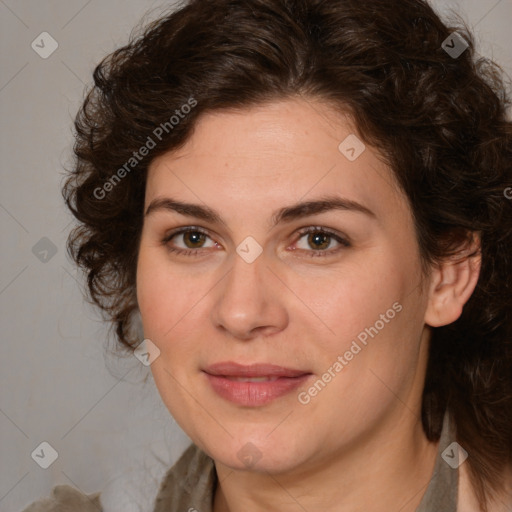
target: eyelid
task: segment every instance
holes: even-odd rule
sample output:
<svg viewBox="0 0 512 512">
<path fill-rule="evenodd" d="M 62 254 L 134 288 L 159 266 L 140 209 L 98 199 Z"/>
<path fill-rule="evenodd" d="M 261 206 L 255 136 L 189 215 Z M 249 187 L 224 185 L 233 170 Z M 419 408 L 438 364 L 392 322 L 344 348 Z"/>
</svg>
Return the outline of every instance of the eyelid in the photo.
<svg viewBox="0 0 512 512">
<path fill-rule="evenodd" d="M 311 233 L 322 233 L 334 239 L 341 246 L 337 248 L 324 250 L 292 249 L 307 253 L 311 256 L 324 257 L 330 256 L 336 254 L 344 248 L 348 248 L 352 246 L 349 237 L 332 229 L 321 226 L 308 226 L 297 230 L 292 245 L 296 243 L 304 236 Z M 212 237 L 210 233 L 207 229 L 196 226 L 184 226 L 179 228 L 176 228 L 164 236 L 162 243 L 170 252 L 183 255 L 200 255 L 204 249 L 212 249 L 208 248 L 185 249 L 173 247 L 169 247 L 169 243 L 174 237 L 191 232 L 197 232 L 202 234 L 209 238 L 216 244 L 219 245 Z"/>
<path fill-rule="evenodd" d="M 173 237 L 177 235 L 182 234 L 189 232 L 199 232 L 211 238 L 210 232 L 204 228 L 197 226 L 183 226 L 185 227 L 176 228 L 170 232 L 165 235 L 162 242 L 166 242 L 170 241 Z"/>
<path fill-rule="evenodd" d="M 297 243 L 303 236 L 313 233 L 322 233 L 334 239 L 341 247 L 333 249 L 321 250 L 316 250 L 298 249 L 319 256 L 325 255 L 326 256 L 337 254 L 341 248 L 348 248 L 352 246 L 349 237 L 332 229 L 320 226 L 308 226 L 310 227 L 303 228 L 297 231 L 297 235 L 298 235 L 293 243 Z"/>
</svg>

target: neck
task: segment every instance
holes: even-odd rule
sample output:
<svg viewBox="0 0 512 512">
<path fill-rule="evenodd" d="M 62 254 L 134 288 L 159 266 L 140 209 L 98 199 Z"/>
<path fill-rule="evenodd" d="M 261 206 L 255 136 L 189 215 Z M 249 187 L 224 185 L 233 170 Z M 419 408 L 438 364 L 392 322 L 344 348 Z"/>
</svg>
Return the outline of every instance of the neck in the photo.
<svg viewBox="0 0 512 512">
<path fill-rule="evenodd" d="M 219 482 L 215 493 L 214 512 L 238 512 L 246 510 L 253 512 L 266 512 L 277 509 L 283 512 L 297 512 L 303 510 L 321 510 L 325 512 L 352 512 L 364 510 L 375 512 L 388 512 L 395 509 L 404 512 L 414 512 L 427 488 L 432 475 L 439 443 L 431 443 L 425 437 L 420 420 L 405 409 L 400 418 L 393 417 L 394 424 L 381 424 L 378 431 L 342 452 L 333 453 L 328 460 L 302 466 L 288 473 L 260 473 L 234 470 L 217 462 L 215 464 Z"/>
</svg>

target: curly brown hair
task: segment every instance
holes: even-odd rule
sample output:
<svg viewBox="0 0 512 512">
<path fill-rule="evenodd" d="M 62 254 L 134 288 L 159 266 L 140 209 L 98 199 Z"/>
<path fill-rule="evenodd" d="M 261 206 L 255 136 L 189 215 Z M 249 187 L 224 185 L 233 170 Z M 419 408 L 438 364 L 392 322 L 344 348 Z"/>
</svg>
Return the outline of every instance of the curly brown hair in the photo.
<svg viewBox="0 0 512 512">
<path fill-rule="evenodd" d="M 450 325 L 433 329 L 422 407 L 423 426 L 429 440 L 439 439 L 444 413 L 449 410 L 456 424 L 458 442 L 468 450 L 472 482 L 484 511 L 489 496 L 503 488 L 503 472 L 512 462 L 512 213 L 512 201 L 506 198 L 512 179 L 512 124 L 507 118 L 508 97 L 499 66 L 475 55 L 473 35 L 462 21 L 446 26 L 426 1 L 331 0 L 191 0 L 152 23 L 138 36 L 132 36 L 129 43 L 105 58 L 94 70 L 94 84 L 76 118 L 75 164 L 63 188 L 64 199 L 79 223 L 70 235 L 67 248 L 77 264 L 87 272 L 88 294 L 112 323 L 121 346 L 131 350 L 140 340 L 135 336 L 136 272 L 148 164 L 157 156 L 184 145 L 202 113 L 225 109 L 239 109 L 295 95 L 325 100 L 352 115 L 362 139 L 380 151 L 409 200 L 425 270 L 453 253 L 476 232 L 480 236 L 482 264 L 478 283 L 460 318 Z M 455 59 L 441 44 L 451 36 L 457 39 L 468 47 Z"/>
</svg>

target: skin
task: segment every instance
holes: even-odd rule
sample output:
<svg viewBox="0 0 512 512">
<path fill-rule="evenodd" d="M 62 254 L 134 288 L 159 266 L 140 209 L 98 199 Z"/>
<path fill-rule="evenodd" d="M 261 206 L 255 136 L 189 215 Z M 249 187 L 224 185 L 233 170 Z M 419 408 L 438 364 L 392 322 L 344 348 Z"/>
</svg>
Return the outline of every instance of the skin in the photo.
<svg viewBox="0 0 512 512">
<path fill-rule="evenodd" d="M 446 325 L 458 318 L 478 279 L 479 260 L 464 258 L 434 268 L 421 286 L 420 258 L 410 207 L 377 151 L 369 146 L 355 161 L 349 161 L 337 147 L 349 134 L 358 134 L 349 117 L 336 114 L 331 106 L 312 99 L 292 98 L 238 111 L 224 111 L 203 115 L 185 146 L 153 160 L 148 173 L 145 208 L 163 196 L 217 210 L 225 223 L 207 221 L 159 208 L 145 216 L 137 268 L 137 293 L 145 334 L 161 351 L 151 367 L 156 384 L 166 406 L 189 437 L 214 459 L 220 482 L 215 494 L 214 512 L 263 511 L 415 511 L 432 475 L 438 446 L 425 438 L 419 416 L 431 326 Z M 260 407 L 243 407 L 224 400 L 213 391 L 202 369 L 219 361 L 271 363 L 314 373 L 310 380 L 298 390 Z M 347 351 L 358 334 L 376 323 L 397 301 L 403 308 L 306 406 L 297 399 L 298 392 L 307 390 Z M 371 209 L 375 217 L 351 210 L 331 210 L 272 226 L 272 213 L 297 202 L 315 200 L 334 193 Z M 323 251 L 297 231 L 310 227 L 328 229 L 349 240 L 349 248 L 328 237 Z M 250 235 L 264 250 L 254 262 L 248 264 L 235 250 Z M 204 239 L 179 234 L 166 244 L 161 241 L 176 228 L 198 226 L 209 233 Z M 247 443 L 252 443 L 262 458 L 250 468 L 237 456 Z M 195 251 L 196 255 L 178 255 L 168 250 L 172 247 Z"/>
</svg>

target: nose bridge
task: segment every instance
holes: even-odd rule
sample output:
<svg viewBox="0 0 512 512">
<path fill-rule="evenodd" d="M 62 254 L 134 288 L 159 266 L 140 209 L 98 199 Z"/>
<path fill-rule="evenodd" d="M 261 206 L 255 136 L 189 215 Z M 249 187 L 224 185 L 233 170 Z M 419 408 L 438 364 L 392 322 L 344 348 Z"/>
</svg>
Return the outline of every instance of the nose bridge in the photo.
<svg viewBox="0 0 512 512">
<path fill-rule="evenodd" d="M 260 301 L 264 300 L 265 290 L 265 279 L 264 274 L 266 270 L 266 262 L 264 256 L 260 255 L 252 261 L 244 259 L 237 251 L 232 260 L 231 269 L 223 283 L 222 298 L 226 304 L 232 302 L 231 307 L 237 306 L 245 308 L 249 306 L 253 309 L 256 309 Z M 237 250 L 245 249 L 242 243 Z"/>
<path fill-rule="evenodd" d="M 212 319 L 215 325 L 224 329 L 239 338 L 249 338 L 252 332 L 263 328 L 272 330 L 283 328 L 286 318 L 286 313 L 276 294 L 271 292 L 272 273 L 267 269 L 268 262 L 262 252 L 254 259 L 244 257 L 243 249 L 247 249 L 246 245 L 242 242 L 233 258 L 230 270 L 223 280 L 212 313 Z M 249 245 L 249 253 L 251 249 Z"/>
</svg>

